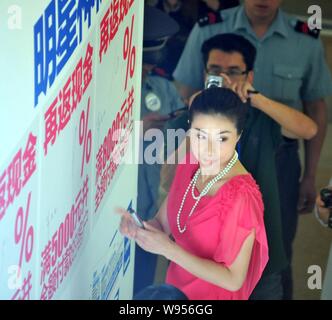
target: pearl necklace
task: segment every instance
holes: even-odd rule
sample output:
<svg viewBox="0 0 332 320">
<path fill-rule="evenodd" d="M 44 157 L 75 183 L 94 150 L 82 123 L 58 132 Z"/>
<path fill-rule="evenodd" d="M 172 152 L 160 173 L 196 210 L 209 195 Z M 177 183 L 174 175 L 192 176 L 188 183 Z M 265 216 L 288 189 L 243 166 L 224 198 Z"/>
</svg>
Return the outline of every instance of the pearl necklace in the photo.
<svg viewBox="0 0 332 320">
<path fill-rule="evenodd" d="M 233 157 L 224 169 L 209 182 L 199 195 L 198 197 L 195 196 L 194 191 L 199 176 L 201 172 L 201 170 L 199 167 L 195 174 L 188 186 L 181 203 L 177 216 L 177 226 L 180 233 L 183 234 L 186 230 L 186 225 L 184 225 L 184 228 L 181 228 L 180 222 L 180 218 L 183 208 L 187 195 L 191 187 L 191 191 L 193 199 L 196 200 L 196 201 L 189 214 L 188 219 L 190 218 L 197 206 L 202 197 L 206 195 L 215 183 L 222 179 L 231 169 L 234 166 L 238 159 L 238 155 L 236 151 L 235 152 Z"/>
</svg>

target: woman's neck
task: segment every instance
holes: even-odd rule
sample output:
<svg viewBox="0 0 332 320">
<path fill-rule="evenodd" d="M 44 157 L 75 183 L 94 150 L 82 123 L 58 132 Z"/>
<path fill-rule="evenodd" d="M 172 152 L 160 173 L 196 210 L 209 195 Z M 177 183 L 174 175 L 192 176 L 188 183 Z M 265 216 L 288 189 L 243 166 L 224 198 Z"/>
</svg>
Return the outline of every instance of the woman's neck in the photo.
<svg viewBox="0 0 332 320">
<path fill-rule="evenodd" d="M 216 172 L 216 171 L 209 170 L 202 168 L 201 167 L 201 172 L 200 177 L 199 177 L 202 184 L 204 184 L 211 180 L 212 179 L 224 169 L 222 168 Z"/>
<path fill-rule="evenodd" d="M 223 170 L 224 170 L 227 165 L 228 164 L 225 165 L 220 167 L 218 171 L 216 170 L 208 170 L 201 167 L 200 166 L 201 172 L 201 173 L 199 177 L 199 182 L 201 185 L 205 185 L 210 181 Z M 223 177 L 223 180 L 227 180 L 232 177 L 236 175 L 242 174 L 246 174 L 247 172 L 240 162 L 238 161 L 237 161 L 227 174 Z"/>
</svg>

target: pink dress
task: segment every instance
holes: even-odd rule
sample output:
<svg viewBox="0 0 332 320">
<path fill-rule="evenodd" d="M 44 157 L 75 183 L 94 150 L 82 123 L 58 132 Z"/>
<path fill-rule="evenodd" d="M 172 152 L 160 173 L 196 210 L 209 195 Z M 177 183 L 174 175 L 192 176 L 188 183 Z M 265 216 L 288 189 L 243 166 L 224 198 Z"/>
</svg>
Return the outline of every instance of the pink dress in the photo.
<svg viewBox="0 0 332 320">
<path fill-rule="evenodd" d="M 249 267 L 245 282 L 239 291 L 232 292 L 196 277 L 175 263 L 171 262 L 167 272 L 166 283 L 173 285 L 186 294 L 189 299 L 198 300 L 202 299 L 215 300 L 247 300 L 259 280 L 268 261 L 268 247 L 263 217 L 264 208 L 260 191 L 252 176 L 248 174 L 235 176 L 223 185 L 214 196 L 204 196 L 200 201 L 192 216 L 188 219 L 189 212 L 195 203 L 190 191 L 187 196 L 180 219 L 181 229 L 186 224 L 186 230 L 182 235 L 178 230 L 176 220 L 178 211 L 184 194 L 194 174 L 198 168 L 198 164 L 189 164 L 189 153 L 185 164 L 179 164 L 176 173 L 169 195 L 167 208 L 168 212 L 168 219 L 172 234 L 177 244 L 187 251 L 196 256 L 212 260 L 225 266 L 231 266 L 238 254 L 245 240 L 254 228 L 256 235 Z M 196 190 L 195 195 L 199 195 Z"/>
</svg>

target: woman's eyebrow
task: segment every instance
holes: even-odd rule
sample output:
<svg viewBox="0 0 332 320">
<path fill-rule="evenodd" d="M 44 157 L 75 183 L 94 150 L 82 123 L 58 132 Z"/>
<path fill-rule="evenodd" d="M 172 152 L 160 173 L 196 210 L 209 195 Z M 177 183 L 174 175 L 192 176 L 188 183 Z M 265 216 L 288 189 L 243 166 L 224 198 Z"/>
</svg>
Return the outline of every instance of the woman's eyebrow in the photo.
<svg viewBox="0 0 332 320">
<path fill-rule="evenodd" d="M 201 132 L 205 134 L 209 134 L 207 132 L 202 129 L 198 128 L 193 128 L 196 130 Z"/>
<path fill-rule="evenodd" d="M 227 133 L 232 133 L 230 131 L 226 130 L 224 131 L 222 131 L 217 134 L 219 135 Z"/>
</svg>

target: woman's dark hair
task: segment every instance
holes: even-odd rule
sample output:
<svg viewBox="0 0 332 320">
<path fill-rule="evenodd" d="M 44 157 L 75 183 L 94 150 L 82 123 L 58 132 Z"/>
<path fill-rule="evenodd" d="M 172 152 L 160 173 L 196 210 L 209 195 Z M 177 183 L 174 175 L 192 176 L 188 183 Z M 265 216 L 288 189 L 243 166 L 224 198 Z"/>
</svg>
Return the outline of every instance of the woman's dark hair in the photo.
<svg viewBox="0 0 332 320">
<path fill-rule="evenodd" d="M 211 115 L 218 115 L 223 116 L 234 122 L 237 129 L 238 134 L 241 134 L 244 128 L 247 116 L 248 104 L 242 102 L 238 95 L 231 90 L 226 88 L 213 87 L 204 90 L 195 97 L 189 109 L 189 120 L 191 124 L 196 114 Z"/>
<path fill-rule="evenodd" d="M 256 49 L 252 43 L 245 38 L 243 36 L 231 33 L 227 33 L 223 34 L 219 34 L 205 41 L 201 47 L 201 51 L 203 55 L 204 64 L 206 68 L 209 57 L 209 55 L 212 50 L 219 50 L 228 53 L 238 53 L 242 55 L 247 71 L 251 71 L 253 70 L 256 57 Z"/>
</svg>

